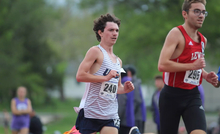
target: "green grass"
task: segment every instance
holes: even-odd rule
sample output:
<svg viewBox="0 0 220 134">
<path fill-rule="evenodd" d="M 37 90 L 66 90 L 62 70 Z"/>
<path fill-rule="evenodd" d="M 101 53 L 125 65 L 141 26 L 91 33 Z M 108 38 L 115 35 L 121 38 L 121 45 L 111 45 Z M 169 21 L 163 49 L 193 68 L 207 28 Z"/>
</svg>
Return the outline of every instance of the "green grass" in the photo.
<svg viewBox="0 0 220 134">
<path fill-rule="evenodd" d="M 75 123 L 77 116 L 73 108 L 75 106 L 79 106 L 80 100 L 67 100 L 63 102 L 62 102 L 57 99 L 53 99 L 53 105 L 46 105 L 33 107 L 37 114 L 48 114 L 57 115 L 63 118 L 57 119 L 51 123 L 50 123 L 46 125 L 47 129 L 44 134 L 53 134 L 56 129 L 62 133 L 71 129 L 75 124 Z M 149 107 L 147 113 L 147 119 L 152 119 L 152 112 L 149 111 Z M 218 113 L 216 112 L 206 112 L 206 116 L 209 115 L 218 115 Z M 0 132 L 4 132 L 4 130 L 2 126 L 0 126 Z"/>
<path fill-rule="evenodd" d="M 46 134 L 53 134 L 54 131 L 57 130 L 61 132 L 62 133 L 69 130 L 75 125 L 75 120 L 76 122 L 77 115 L 73 108 L 75 106 L 79 106 L 80 101 L 78 100 L 67 100 L 64 102 L 58 101 L 60 100 L 54 100 L 56 101 L 55 104 L 57 105 L 53 106 L 39 107 L 39 108 L 35 110 L 40 113 L 41 112 L 54 114 L 58 115 L 62 117 L 61 119 L 58 119 L 54 121 L 53 122 L 46 125 L 47 129 L 45 133 Z"/>
<path fill-rule="evenodd" d="M 4 132 L 4 129 L 1 125 L 0 128 L 0 132 L 4 133 L 2 132 Z"/>
<path fill-rule="evenodd" d="M 57 130 L 61 132 L 61 133 L 65 133 L 64 132 L 69 130 L 75 125 L 75 121 L 77 116 L 76 115 L 72 116 L 74 114 L 70 115 L 72 114 L 69 114 L 67 115 L 63 118 L 60 120 L 54 122 L 47 125 L 46 124 L 47 129 L 45 133 L 46 134 L 53 134 L 54 131 Z"/>
</svg>

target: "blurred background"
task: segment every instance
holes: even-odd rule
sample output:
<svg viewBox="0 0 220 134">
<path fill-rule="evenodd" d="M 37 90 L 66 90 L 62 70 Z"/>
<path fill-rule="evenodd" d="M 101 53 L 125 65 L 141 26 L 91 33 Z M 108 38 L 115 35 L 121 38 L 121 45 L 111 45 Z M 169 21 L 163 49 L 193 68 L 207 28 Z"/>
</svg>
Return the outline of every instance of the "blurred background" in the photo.
<svg viewBox="0 0 220 134">
<path fill-rule="evenodd" d="M 181 7 L 183 0 L 83 0 L 1 0 L 0 3 L 0 120 L 1 122 L 2 112 L 4 108 L 10 113 L 10 102 L 12 98 L 16 96 L 16 90 L 18 86 L 25 86 L 28 90 L 28 97 L 32 101 L 32 105 L 36 112 L 41 118 L 46 127 L 45 134 L 52 134 L 56 130 L 62 132 L 69 130 L 75 124 L 76 114 L 72 107 L 78 105 L 84 91 L 85 85 L 76 81 L 75 77 L 79 64 L 82 60 L 86 52 L 90 47 L 98 44 L 93 29 L 93 21 L 103 14 L 110 13 L 121 19 L 120 35 L 117 42 L 114 47 L 114 53 L 120 57 L 124 64 L 133 64 L 137 70 L 137 76 L 142 79 L 143 91 L 147 106 L 151 105 L 151 97 L 155 89 L 154 84 L 154 77 L 161 74 L 157 68 L 157 64 L 160 52 L 165 38 L 170 29 L 184 23 L 181 13 Z M 207 2 L 206 8 L 209 13 L 202 27 L 199 31 L 208 39 L 205 55 L 207 67 L 205 68 L 208 72 L 213 71 L 217 72 L 220 61 L 220 27 L 219 29 L 220 20 L 218 17 L 220 13 L 220 0 L 212 0 Z M 217 121 L 220 104 L 220 90 L 216 89 L 206 82 L 202 82 L 205 92 L 205 108 L 207 113 L 208 123 Z M 151 111 L 147 113 L 148 118 L 147 125 L 151 125 Z M 3 122 L 0 123 L 0 132 L 3 132 Z M 146 126 L 146 132 L 155 131 L 153 130 L 148 131 L 149 126 Z"/>
</svg>

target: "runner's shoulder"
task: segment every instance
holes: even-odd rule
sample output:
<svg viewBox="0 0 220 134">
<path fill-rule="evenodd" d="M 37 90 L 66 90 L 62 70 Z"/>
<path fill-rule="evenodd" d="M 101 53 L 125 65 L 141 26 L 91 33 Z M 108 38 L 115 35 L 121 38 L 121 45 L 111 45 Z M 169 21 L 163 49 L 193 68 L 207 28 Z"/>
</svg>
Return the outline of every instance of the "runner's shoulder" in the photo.
<svg viewBox="0 0 220 134">
<path fill-rule="evenodd" d="M 175 27 L 171 29 L 168 34 L 166 38 L 169 43 L 167 44 L 179 44 L 183 39 L 184 41 L 184 39 L 183 35 L 179 29 L 180 28 Z"/>
<path fill-rule="evenodd" d="M 169 33 L 169 34 L 177 36 L 182 35 L 181 30 L 180 32 L 179 28 L 175 27 L 171 29 Z"/>
<path fill-rule="evenodd" d="M 90 48 L 87 52 L 87 54 L 96 54 L 96 55 L 100 53 L 101 51 L 99 47 L 98 46 L 94 46 Z"/>
</svg>

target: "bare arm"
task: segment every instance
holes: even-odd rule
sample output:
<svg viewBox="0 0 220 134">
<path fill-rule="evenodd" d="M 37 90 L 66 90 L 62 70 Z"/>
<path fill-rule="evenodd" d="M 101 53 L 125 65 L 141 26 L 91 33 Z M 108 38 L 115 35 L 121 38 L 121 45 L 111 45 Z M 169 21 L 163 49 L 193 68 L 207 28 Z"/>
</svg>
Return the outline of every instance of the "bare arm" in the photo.
<svg viewBox="0 0 220 134">
<path fill-rule="evenodd" d="M 15 99 L 12 99 L 11 102 L 11 110 L 14 115 L 21 115 L 23 113 L 21 111 L 17 110 L 16 106 L 16 102 Z"/>
<path fill-rule="evenodd" d="M 11 107 L 12 113 L 16 115 L 29 114 L 32 110 L 31 100 L 30 102 L 29 98 L 27 102 L 28 105 L 26 110 L 17 110 L 16 105 L 16 103 L 14 99 L 12 99 L 11 103 Z"/>
<path fill-rule="evenodd" d="M 218 75 L 216 75 L 216 73 L 212 71 L 208 73 L 208 72 L 203 69 L 202 74 L 204 79 L 215 87 L 219 87 Z M 207 40 L 204 36 L 205 40 L 205 47 L 207 43 Z"/>
<path fill-rule="evenodd" d="M 117 94 L 124 94 L 125 92 L 124 91 L 124 87 L 122 83 L 121 82 L 121 74 L 119 78 L 118 87 Z M 121 59 L 119 59 L 121 67 L 122 67 L 122 63 Z"/>
<path fill-rule="evenodd" d="M 122 94 L 132 92 L 130 91 L 134 90 L 134 87 L 132 82 L 130 81 L 125 82 L 123 87 L 123 84 L 121 82 L 121 76 L 120 76 L 118 84 L 118 87 L 117 94 Z M 121 59 L 119 59 L 121 66 L 122 68 L 122 63 Z"/>
<path fill-rule="evenodd" d="M 202 58 L 196 60 L 195 62 L 191 63 L 178 63 L 171 60 L 172 56 L 174 53 L 180 42 L 182 35 L 178 28 L 173 28 L 168 34 L 165 41 L 163 48 L 162 48 L 158 63 L 158 70 L 161 72 L 178 72 L 190 70 L 194 70 L 203 68 L 205 65 L 204 59 Z"/>
<path fill-rule="evenodd" d="M 208 72 L 203 69 L 202 68 L 202 73 L 203 79 L 206 79 L 208 74 Z"/>
<path fill-rule="evenodd" d="M 22 114 L 28 114 L 32 111 L 32 107 L 31 102 L 28 98 L 27 102 L 28 106 L 26 110 L 21 110 Z"/>
<path fill-rule="evenodd" d="M 123 84 L 121 82 L 121 76 L 119 80 L 118 87 L 117 94 L 124 94 L 125 93 Z"/>
<path fill-rule="evenodd" d="M 93 47 L 89 49 L 85 57 L 81 63 L 78 69 L 77 73 L 76 78 L 78 82 L 101 82 L 108 81 L 108 80 L 107 76 L 97 76 L 89 73 L 90 70 L 92 66 L 96 61 L 101 52 L 98 47 Z"/>
<path fill-rule="evenodd" d="M 215 72 L 212 71 L 208 73 L 209 72 L 206 72 L 203 68 L 202 75 L 203 73 L 203 78 L 208 82 L 214 86 L 214 87 L 218 87 L 219 85 L 218 77 Z"/>
</svg>

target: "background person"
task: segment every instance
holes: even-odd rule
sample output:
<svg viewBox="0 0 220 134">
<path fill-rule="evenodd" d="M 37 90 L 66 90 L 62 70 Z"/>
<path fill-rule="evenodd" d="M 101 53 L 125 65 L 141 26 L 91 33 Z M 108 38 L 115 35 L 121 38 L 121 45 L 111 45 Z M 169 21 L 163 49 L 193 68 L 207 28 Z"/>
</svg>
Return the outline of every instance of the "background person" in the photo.
<svg viewBox="0 0 220 134">
<path fill-rule="evenodd" d="M 29 130 L 30 119 L 29 114 L 32 110 L 32 107 L 31 102 L 27 97 L 26 99 L 27 89 L 25 87 L 21 86 L 22 87 L 18 87 L 17 92 L 17 97 L 13 98 L 11 101 L 11 109 L 13 116 L 12 115 L 12 120 L 11 124 L 12 134 L 28 134 Z"/>
<path fill-rule="evenodd" d="M 164 86 L 163 77 L 160 75 L 159 75 L 155 77 L 155 85 L 156 89 L 152 97 L 151 109 L 152 109 L 153 116 L 153 120 L 157 126 L 157 133 L 160 134 L 160 122 L 159 107 L 159 101 L 160 93 L 162 89 Z"/>
<path fill-rule="evenodd" d="M 29 115 L 30 115 L 30 123 L 29 130 L 29 134 L 43 134 L 43 126 L 41 121 L 39 117 L 35 115 L 37 114 L 34 112 L 36 111 L 32 110 Z"/>
<path fill-rule="evenodd" d="M 120 125 L 119 134 L 128 134 L 130 130 L 134 125 L 135 127 L 135 122 L 134 105 L 134 91 L 131 91 L 131 92 L 124 94 L 119 94 L 117 95 L 118 103 L 118 113 L 120 120 Z M 124 68 L 124 69 L 126 73 L 122 73 L 121 76 L 121 81 L 123 85 L 126 81 L 130 81 L 132 80 L 131 77 L 128 77 L 127 74 L 128 71 Z"/>
<path fill-rule="evenodd" d="M 132 127 L 136 126 L 138 127 L 140 132 L 143 133 L 144 133 L 146 117 L 146 108 L 145 103 L 143 97 L 141 86 L 141 80 L 136 77 L 136 70 L 134 66 L 130 65 L 127 65 L 123 67 L 126 72 L 121 75 L 122 77 L 122 83 L 126 82 L 127 81 L 132 81 L 133 85 L 134 83 L 135 90 L 125 94 L 122 94 L 118 95 L 119 109 L 119 115 L 121 122 L 119 133 L 120 134 L 124 134 L 129 132 Z"/>
<path fill-rule="evenodd" d="M 10 118 L 11 118 L 9 114 L 5 108 L 3 111 L 3 122 L 5 134 L 9 134 L 9 126 Z"/>
<path fill-rule="evenodd" d="M 202 84 L 198 86 L 198 90 L 199 90 L 202 103 L 202 104 L 204 108 L 205 100 L 205 94 L 204 89 L 202 85 Z"/>
</svg>

